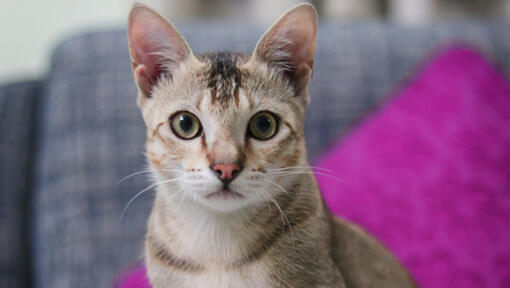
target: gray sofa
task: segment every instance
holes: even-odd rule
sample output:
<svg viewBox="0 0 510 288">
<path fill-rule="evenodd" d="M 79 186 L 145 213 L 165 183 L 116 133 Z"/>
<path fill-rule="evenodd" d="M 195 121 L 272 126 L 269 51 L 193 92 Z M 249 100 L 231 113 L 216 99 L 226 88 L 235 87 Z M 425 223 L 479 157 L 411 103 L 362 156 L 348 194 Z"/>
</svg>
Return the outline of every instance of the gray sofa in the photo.
<svg viewBox="0 0 510 288">
<path fill-rule="evenodd" d="M 80 35 L 63 42 L 55 50 L 50 71 L 45 79 L 5 85 L 0 90 L 0 287 L 31 287 L 52 288 L 109 287 L 117 273 L 141 257 L 145 225 L 154 194 L 148 193 L 134 202 L 121 221 L 120 213 L 130 198 L 148 184 L 146 176 L 136 176 L 117 186 L 118 181 L 126 175 L 144 169 L 144 125 L 135 104 L 136 90 L 132 82 L 125 30 Z M 349 131 L 355 123 L 385 99 L 438 47 L 453 42 L 471 43 L 505 71 L 510 71 L 510 23 L 484 23 L 442 24 L 426 27 L 407 28 L 380 23 L 349 25 L 320 23 L 314 78 L 311 90 L 312 100 L 306 124 L 310 160 L 316 158 L 331 142 Z M 260 27 L 220 24 L 199 23 L 188 25 L 178 25 L 196 53 L 218 49 L 229 49 L 250 52 L 263 31 Z"/>
</svg>

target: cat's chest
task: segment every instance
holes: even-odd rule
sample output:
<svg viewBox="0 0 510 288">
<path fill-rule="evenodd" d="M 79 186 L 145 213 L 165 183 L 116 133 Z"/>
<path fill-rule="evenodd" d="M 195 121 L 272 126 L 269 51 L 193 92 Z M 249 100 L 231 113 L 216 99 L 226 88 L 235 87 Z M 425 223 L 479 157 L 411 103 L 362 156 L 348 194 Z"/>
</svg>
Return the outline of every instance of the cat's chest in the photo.
<svg viewBox="0 0 510 288">
<path fill-rule="evenodd" d="M 212 267 L 208 266 L 199 271 L 189 271 L 185 272 L 176 270 L 148 259 L 148 275 L 154 288 L 172 288 L 176 287 L 183 288 L 236 288 L 240 287 L 247 288 L 269 288 L 273 287 L 271 279 L 269 265 L 264 265 L 260 262 L 251 264 L 238 268 Z"/>
<path fill-rule="evenodd" d="M 236 287 L 255 288 L 269 288 L 273 286 L 270 283 L 269 271 L 266 267 L 262 267 L 258 265 L 254 265 L 241 269 L 236 269 L 228 270 L 222 269 L 209 269 L 195 275 L 188 275 L 184 277 L 183 281 L 186 285 L 186 287 L 206 288 L 232 288 Z"/>
</svg>

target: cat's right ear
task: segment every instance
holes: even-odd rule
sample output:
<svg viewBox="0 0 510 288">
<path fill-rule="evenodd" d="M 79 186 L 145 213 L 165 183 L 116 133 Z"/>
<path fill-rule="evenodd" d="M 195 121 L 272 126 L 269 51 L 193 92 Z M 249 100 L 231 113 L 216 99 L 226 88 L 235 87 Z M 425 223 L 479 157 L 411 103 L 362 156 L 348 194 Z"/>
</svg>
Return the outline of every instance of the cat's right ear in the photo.
<svg viewBox="0 0 510 288">
<path fill-rule="evenodd" d="M 295 6 L 283 14 L 269 29 L 258 42 L 252 57 L 268 64 L 276 71 L 286 76 L 294 86 L 296 96 L 303 95 L 305 99 L 305 103 L 308 103 L 308 96 L 307 89 L 312 75 L 314 55 L 316 48 L 317 24 L 317 12 L 313 5 L 306 3 L 302 3 Z"/>
<path fill-rule="evenodd" d="M 168 75 L 170 78 L 180 64 L 185 61 L 188 57 L 194 57 L 188 44 L 182 36 L 172 24 L 156 12 L 144 5 L 139 4 L 135 4 L 130 12 L 128 26 L 128 33 L 129 49 L 134 78 L 142 98 L 151 98 L 152 90 L 162 75 Z"/>
</svg>

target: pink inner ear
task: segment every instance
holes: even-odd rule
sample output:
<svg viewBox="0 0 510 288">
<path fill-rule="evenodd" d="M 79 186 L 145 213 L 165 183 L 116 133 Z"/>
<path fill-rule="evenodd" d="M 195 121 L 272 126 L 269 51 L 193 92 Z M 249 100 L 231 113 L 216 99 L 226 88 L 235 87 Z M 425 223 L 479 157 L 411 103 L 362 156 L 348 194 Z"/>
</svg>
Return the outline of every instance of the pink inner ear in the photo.
<svg viewBox="0 0 510 288">
<path fill-rule="evenodd" d="M 149 33 L 145 30 L 149 27 L 141 27 L 142 23 L 134 23 L 130 30 L 130 44 L 134 73 L 140 87 L 145 92 L 151 92 L 151 86 L 155 84 L 163 71 L 161 64 L 161 56 L 153 54 L 161 50 L 154 42 L 148 39 L 152 33 Z"/>
<path fill-rule="evenodd" d="M 153 79 L 158 76 L 156 71 L 157 66 L 156 61 L 153 56 L 150 55 L 151 47 L 145 43 L 144 39 L 134 39 L 131 46 L 132 52 L 133 61 L 134 69 L 136 69 L 140 66 L 144 66 L 143 71 L 146 77 Z"/>
<path fill-rule="evenodd" d="M 137 65 L 134 69 L 134 75 L 136 80 L 139 87 L 143 92 L 146 96 L 150 97 L 151 93 L 152 86 L 156 83 L 157 79 L 162 72 L 161 70 L 156 68 L 156 72 L 153 71 L 152 73 L 148 72 L 149 71 L 145 65 L 141 64 Z"/>
<path fill-rule="evenodd" d="M 316 14 L 314 9 L 310 6 L 303 5 L 290 11 L 274 24 L 270 30 L 263 36 L 256 49 L 256 53 L 262 60 L 267 62 L 273 67 L 282 72 L 291 79 L 296 89 L 296 94 L 299 94 L 309 81 L 313 67 L 313 61 L 316 44 Z"/>
<path fill-rule="evenodd" d="M 312 68 L 313 61 L 315 50 L 315 32 L 313 26 L 301 23 L 296 25 L 301 32 L 297 35 L 293 36 L 293 40 L 296 44 L 292 47 L 296 50 L 293 53 L 294 56 L 293 61 L 296 68 L 305 63 L 310 68 Z"/>
<path fill-rule="evenodd" d="M 147 7 L 137 6 L 132 11 L 129 18 L 128 35 L 133 70 L 137 83 L 146 96 L 150 96 L 152 86 L 156 84 L 162 73 L 167 72 L 171 73 L 191 52 L 185 41 L 180 35 L 178 31 L 165 19 Z"/>
</svg>

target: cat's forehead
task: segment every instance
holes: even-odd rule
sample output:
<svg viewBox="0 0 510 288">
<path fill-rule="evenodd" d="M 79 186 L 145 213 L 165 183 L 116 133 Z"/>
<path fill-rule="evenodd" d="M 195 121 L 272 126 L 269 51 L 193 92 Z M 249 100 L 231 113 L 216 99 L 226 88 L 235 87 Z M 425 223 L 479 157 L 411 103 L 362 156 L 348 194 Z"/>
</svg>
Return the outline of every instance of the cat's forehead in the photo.
<svg viewBox="0 0 510 288">
<path fill-rule="evenodd" d="M 222 51 L 220 52 L 215 52 L 202 54 L 198 56 L 199 60 L 206 63 L 206 68 L 202 74 L 203 82 L 211 92 L 212 101 L 218 100 L 221 102 L 226 102 L 239 96 L 239 89 L 245 84 L 244 81 L 246 78 L 246 72 L 241 70 L 240 66 L 248 61 L 248 55 L 236 52 Z"/>
</svg>

